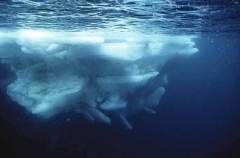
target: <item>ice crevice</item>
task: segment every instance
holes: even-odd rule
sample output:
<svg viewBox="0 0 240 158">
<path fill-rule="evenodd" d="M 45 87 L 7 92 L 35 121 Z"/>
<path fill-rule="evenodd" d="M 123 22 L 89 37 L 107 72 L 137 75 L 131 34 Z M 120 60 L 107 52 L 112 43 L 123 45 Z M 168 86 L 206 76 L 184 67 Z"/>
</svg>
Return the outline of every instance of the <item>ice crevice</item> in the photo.
<svg viewBox="0 0 240 158">
<path fill-rule="evenodd" d="M 152 114 L 157 113 L 154 109 L 159 103 L 165 92 L 165 87 L 168 83 L 167 76 L 167 71 L 163 73 L 161 70 L 166 63 L 170 60 L 180 56 L 188 56 L 193 54 L 198 51 L 194 46 L 194 43 L 190 37 L 184 36 L 168 36 L 162 35 L 154 36 L 132 35 L 130 39 L 129 36 L 108 36 L 103 34 L 71 33 L 61 33 L 27 30 L 23 30 L 13 33 L 8 33 L 0 32 L 0 55 L 1 63 L 8 64 L 11 66 L 11 71 L 16 74 L 16 80 L 7 87 L 7 93 L 13 101 L 24 107 L 31 113 L 41 117 L 47 119 L 65 112 L 73 111 L 83 116 L 92 122 L 97 121 L 108 124 L 112 123 L 111 116 L 117 116 L 127 129 L 133 129 L 132 125 L 128 122 L 127 118 L 141 111 L 145 111 Z"/>
</svg>

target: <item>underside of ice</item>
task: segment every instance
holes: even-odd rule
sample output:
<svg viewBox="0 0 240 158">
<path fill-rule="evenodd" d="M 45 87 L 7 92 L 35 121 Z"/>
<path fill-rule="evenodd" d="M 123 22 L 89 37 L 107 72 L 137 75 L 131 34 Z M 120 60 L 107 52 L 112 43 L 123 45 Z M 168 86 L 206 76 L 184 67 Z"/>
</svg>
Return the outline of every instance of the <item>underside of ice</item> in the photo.
<svg viewBox="0 0 240 158">
<path fill-rule="evenodd" d="M 92 121 L 99 121 L 107 124 L 111 124 L 111 116 L 116 115 L 128 129 L 132 129 L 131 125 L 127 120 L 128 117 L 141 111 L 146 111 L 150 113 L 156 113 L 152 108 L 157 107 L 165 91 L 164 87 L 168 84 L 167 77 L 167 72 L 161 71 L 166 62 L 174 58 L 181 56 L 188 56 L 198 51 L 194 46 L 194 42 L 188 37 L 182 36 L 178 37 L 166 36 L 140 36 L 134 35 L 130 36 L 114 36 L 98 35 L 83 33 L 57 33 L 26 30 L 12 33 L 6 33 L 0 32 L 0 54 L 1 62 L 11 65 L 11 69 L 16 75 L 16 80 L 7 87 L 7 93 L 11 99 L 27 109 L 31 113 L 47 119 L 55 115 L 66 112 L 73 111 L 81 115 Z"/>
</svg>

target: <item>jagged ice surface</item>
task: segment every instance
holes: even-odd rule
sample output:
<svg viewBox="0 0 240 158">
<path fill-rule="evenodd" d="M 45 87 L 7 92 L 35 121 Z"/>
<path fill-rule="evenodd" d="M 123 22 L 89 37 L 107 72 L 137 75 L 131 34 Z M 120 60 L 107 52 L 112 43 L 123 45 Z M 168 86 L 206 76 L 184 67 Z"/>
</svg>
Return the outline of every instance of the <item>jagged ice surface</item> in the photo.
<svg viewBox="0 0 240 158">
<path fill-rule="evenodd" d="M 159 35 L 157 36 L 127 35 L 111 35 L 84 33 L 63 33 L 27 30 L 22 30 L 18 32 L 8 33 L 0 32 L 0 54 L 1 62 L 9 64 L 12 70 L 16 75 L 17 79 L 7 87 L 7 94 L 15 101 L 32 113 L 47 119 L 57 114 L 70 111 L 74 111 L 84 116 L 88 119 L 92 121 L 96 120 L 107 124 L 111 124 L 111 115 L 117 116 L 127 128 L 132 129 L 131 125 L 126 118 L 143 110 L 151 113 L 156 113 L 152 108 L 158 105 L 161 98 L 165 92 L 164 86 L 167 84 L 167 71 L 162 74 L 161 70 L 166 62 L 176 57 L 190 55 L 198 51 L 194 46 L 194 42 L 189 37 L 183 36 L 176 37 Z"/>
</svg>

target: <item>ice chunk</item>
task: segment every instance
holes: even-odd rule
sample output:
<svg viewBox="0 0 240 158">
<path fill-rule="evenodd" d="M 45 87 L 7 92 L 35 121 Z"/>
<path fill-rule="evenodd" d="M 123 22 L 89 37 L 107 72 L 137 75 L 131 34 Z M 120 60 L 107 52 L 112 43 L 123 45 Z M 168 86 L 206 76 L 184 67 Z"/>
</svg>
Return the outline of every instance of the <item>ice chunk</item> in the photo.
<svg viewBox="0 0 240 158">
<path fill-rule="evenodd" d="M 120 120 L 122 121 L 126 128 L 131 130 L 132 129 L 133 129 L 132 125 L 127 121 L 126 117 L 122 116 L 124 115 L 120 113 L 119 116 Z"/>
<path fill-rule="evenodd" d="M 95 118 L 99 121 L 107 124 L 111 124 L 111 119 L 104 114 L 102 112 L 95 108 L 87 107 L 87 111 Z"/>
<path fill-rule="evenodd" d="M 145 46 L 146 45 L 141 44 L 137 44 L 133 45 L 126 43 L 108 43 L 110 44 L 106 44 L 102 45 L 101 49 L 101 53 L 107 56 L 115 59 L 128 60 L 135 60 L 140 58 L 144 55 L 141 53 Z"/>
<path fill-rule="evenodd" d="M 97 83 L 98 83 L 100 88 L 104 91 L 111 94 L 119 93 L 121 97 L 125 98 L 128 95 L 134 92 L 137 88 L 142 86 L 146 84 L 146 83 L 149 79 L 158 75 L 158 72 L 149 72 L 151 73 L 141 75 L 123 76 L 111 76 L 101 77 L 97 79 Z"/>
<path fill-rule="evenodd" d="M 6 45 L 7 44 L 11 44 L 15 43 L 15 35 L 12 33 L 5 33 L 0 31 L 0 46 Z"/>
<path fill-rule="evenodd" d="M 35 114 L 41 115 L 46 118 L 50 117 L 64 109 L 67 108 L 68 102 L 68 98 L 70 98 L 71 94 L 75 94 L 77 92 L 81 90 L 84 84 L 84 80 L 75 76 L 70 76 L 66 77 L 56 78 L 56 76 L 51 76 L 47 75 L 48 79 L 44 81 L 36 81 L 32 76 L 27 77 L 23 75 L 28 72 L 23 72 L 17 74 L 18 79 L 13 83 L 8 86 L 8 94 L 12 100 L 17 101 L 21 105 L 26 107 L 30 111 Z"/>
<path fill-rule="evenodd" d="M 94 118 L 87 110 L 77 109 L 76 108 L 75 112 L 81 114 L 83 114 L 86 119 L 92 122 L 94 122 L 95 119 Z"/>
<path fill-rule="evenodd" d="M 127 107 L 127 105 L 126 101 L 118 100 L 120 101 L 112 101 L 108 100 L 106 101 L 100 105 L 100 108 L 106 110 L 116 110 Z"/>
<path fill-rule="evenodd" d="M 46 53 L 47 51 L 50 55 L 51 54 L 62 52 L 65 50 L 69 49 L 69 46 L 68 45 L 60 44 L 52 44 L 46 49 Z"/>
<path fill-rule="evenodd" d="M 159 88 L 155 90 L 152 94 L 151 93 L 147 99 L 146 104 L 146 105 L 150 107 L 153 107 L 158 105 L 162 96 L 164 95 L 165 91 L 166 90 L 162 87 L 159 87 Z"/>
<path fill-rule="evenodd" d="M 47 43 L 50 47 L 50 44 L 100 44 L 104 42 L 104 38 L 102 37 L 96 36 L 96 32 L 95 34 L 77 33 L 62 33 L 52 32 L 40 30 L 19 30 L 21 31 L 17 32 L 17 43 L 24 46 L 25 45 L 29 47 L 45 46 Z M 67 35 L 67 40 L 66 38 Z"/>
<path fill-rule="evenodd" d="M 149 54 L 152 55 L 158 55 L 160 53 L 163 46 L 163 43 L 150 43 L 148 44 L 149 48 Z"/>
<path fill-rule="evenodd" d="M 96 88 L 92 86 L 87 86 L 89 87 L 84 89 L 84 93 L 85 97 L 84 100 L 86 100 L 85 103 L 92 107 L 96 107 L 97 103 L 97 97 L 100 95 Z"/>
<path fill-rule="evenodd" d="M 143 109 L 149 113 L 153 114 L 157 113 L 155 111 L 147 107 L 143 107 Z"/>
<path fill-rule="evenodd" d="M 167 73 L 166 75 L 165 73 L 162 77 L 162 82 L 163 86 L 166 86 L 168 83 Z"/>
</svg>

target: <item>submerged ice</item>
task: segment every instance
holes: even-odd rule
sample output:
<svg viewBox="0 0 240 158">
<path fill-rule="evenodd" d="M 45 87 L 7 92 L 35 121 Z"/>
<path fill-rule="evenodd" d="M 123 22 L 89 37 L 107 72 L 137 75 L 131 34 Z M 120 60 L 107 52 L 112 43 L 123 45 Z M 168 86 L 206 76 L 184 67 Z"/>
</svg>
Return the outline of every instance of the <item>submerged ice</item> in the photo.
<svg viewBox="0 0 240 158">
<path fill-rule="evenodd" d="M 174 58 L 181 56 L 187 56 L 199 51 L 194 47 L 194 43 L 189 37 L 183 36 L 176 37 L 170 36 L 159 36 L 121 35 L 109 36 L 102 34 L 80 33 L 63 33 L 25 30 L 12 33 L 0 33 L 0 54 L 1 62 L 10 65 L 12 70 L 16 75 L 16 80 L 7 87 L 7 93 L 11 99 L 27 109 L 31 113 L 47 119 L 55 115 L 66 112 L 73 111 L 84 116 L 91 121 L 99 121 L 107 124 L 111 124 L 111 117 L 118 117 L 127 128 L 132 129 L 131 125 L 127 120 L 128 117 L 141 111 L 146 111 L 150 113 L 155 113 L 153 108 L 157 106 L 165 92 L 164 86 L 168 84 L 167 77 L 167 72 L 161 71 L 166 62 Z"/>
</svg>

